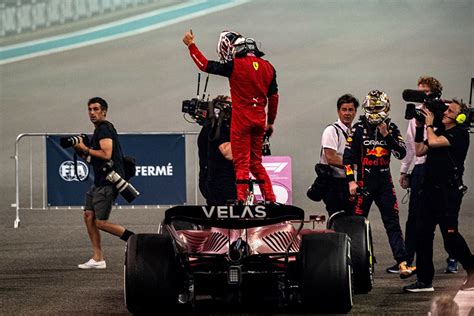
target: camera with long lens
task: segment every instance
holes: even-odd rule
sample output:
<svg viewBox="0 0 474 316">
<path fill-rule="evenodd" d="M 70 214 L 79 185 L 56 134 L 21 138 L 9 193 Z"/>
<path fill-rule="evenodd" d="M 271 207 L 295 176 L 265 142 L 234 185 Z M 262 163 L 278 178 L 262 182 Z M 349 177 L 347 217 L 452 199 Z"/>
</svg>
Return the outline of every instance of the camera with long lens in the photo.
<svg viewBox="0 0 474 316">
<path fill-rule="evenodd" d="M 60 140 L 60 144 L 62 148 L 67 148 L 72 147 L 78 144 L 82 140 L 83 144 L 89 147 L 89 139 L 87 135 L 85 134 L 79 134 L 81 135 L 66 137 L 61 137 Z"/>
<path fill-rule="evenodd" d="M 447 106 L 443 100 L 440 99 L 442 93 L 434 92 L 427 94 L 424 91 L 407 89 L 403 91 L 402 97 L 405 101 L 410 102 L 422 103 L 426 108 L 434 114 L 434 121 L 433 125 L 437 127 L 442 127 L 442 119 L 447 108 Z M 416 108 L 416 105 L 412 103 L 408 103 L 406 107 L 405 115 L 405 119 L 410 120 L 414 118 L 421 123 L 425 124 L 425 118 L 421 109 Z"/>
<path fill-rule="evenodd" d="M 102 172 L 103 170 L 106 174 L 106 179 L 114 185 L 125 200 L 130 204 L 134 199 L 140 195 L 139 191 L 135 187 L 120 176 L 117 172 L 113 170 L 113 160 L 109 160 L 102 168 Z"/>
<path fill-rule="evenodd" d="M 193 98 L 189 100 L 182 100 L 182 112 L 189 115 L 195 122 L 202 126 L 208 117 L 209 111 L 209 107 L 210 101 L 205 101 L 197 98 Z"/>
</svg>

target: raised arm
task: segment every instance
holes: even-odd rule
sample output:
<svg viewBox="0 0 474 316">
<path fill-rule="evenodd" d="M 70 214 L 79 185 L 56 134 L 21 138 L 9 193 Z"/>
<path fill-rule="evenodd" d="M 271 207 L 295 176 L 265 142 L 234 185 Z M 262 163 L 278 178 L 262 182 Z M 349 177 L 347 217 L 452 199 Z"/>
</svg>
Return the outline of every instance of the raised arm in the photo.
<svg viewBox="0 0 474 316">
<path fill-rule="evenodd" d="M 228 77 L 232 74 L 233 66 L 233 62 L 222 63 L 215 61 L 209 61 L 201 52 L 196 45 L 194 36 L 192 30 L 188 30 L 185 34 L 183 38 L 183 42 L 188 48 L 192 59 L 200 70 L 209 73 L 223 76 Z"/>
</svg>

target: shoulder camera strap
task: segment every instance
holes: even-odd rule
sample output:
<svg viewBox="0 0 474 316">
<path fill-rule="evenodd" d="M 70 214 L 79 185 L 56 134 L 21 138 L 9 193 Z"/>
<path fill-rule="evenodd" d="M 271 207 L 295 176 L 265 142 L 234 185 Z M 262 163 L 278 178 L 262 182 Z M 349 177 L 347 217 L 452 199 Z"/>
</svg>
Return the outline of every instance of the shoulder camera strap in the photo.
<svg viewBox="0 0 474 316">
<path fill-rule="evenodd" d="M 341 126 L 339 126 L 336 122 L 335 124 L 331 124 L 336 127 L 336 131 L 340 130 L 343 134 L 346 140 L 347 140 L 348 136 L 348 134 L 343 130 Z M 339 138 L 339 134 L 338 132 L 338 136 Z"/>
<path fill-rule="evenodd" d="M 330 126 L 333 126 L 337 134 L 338 140 L 338 144 L 339 142 L 340 135 L 339 133 L 339 129 L 342 132 L 346 140 L 347 140 L 348 136 L 346 132 L 344 132 L 344 131 L 337 123 L 333 123 L 326 126 L 326 128 Z M 321 145 L 320 152 L 320 161 L 323 153 L 323 148 Z"/>
<path fill-rule="evenodd" d="M 113 124 L 108 121 L 105 120 L 98 124 L 101 125 L 105 125 L 111 130 L 114 135 L 115 139 L 113 139 L 113 148 L 117 148 L 118 149 L 120 154 L 122 157 L 124 156 L 122 148 L 120 143 L 118 139 L 118 134 Z"/>
<path fill-rule="evenodd" d="M 221 113 L 218 117 L 216 121 L 215 116 L 212 122 L 212 126 L 211 131 L 209 135 L 209 139 L 210 141 L 214 141 L 220 138 L 222 124 L 224 117 L 225 116 Z"/>
</svg>

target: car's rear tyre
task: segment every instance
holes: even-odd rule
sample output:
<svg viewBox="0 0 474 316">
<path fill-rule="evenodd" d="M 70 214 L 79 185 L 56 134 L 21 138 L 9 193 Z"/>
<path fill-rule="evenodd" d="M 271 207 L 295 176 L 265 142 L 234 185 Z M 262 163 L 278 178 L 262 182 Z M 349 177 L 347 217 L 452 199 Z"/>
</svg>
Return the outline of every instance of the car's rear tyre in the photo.
<svg viewBox="0 0 474 316">
<path fill-rule="evenodd" d="M 124 286 L 125 302 L 128 310 L 134 314 L 142 314 L 174 307 L 178 306 L 178 292 L 180 288 L 178 263 L 176 259 L 175 253 L 171 238 L 167 236 L 155 234 L 137 234 L 132 236 L 128 239 L 125 257 L 124 276 Z"/>
<path fill-rule="evenodd" d="M 355 293 L 364 294 L 370 292 L 373 287 L 374 277 L 374 266 L 372 242 L 370 224 L 366 218 L 362 216 L 342 216 L 334 219 L 332 223 L 332 229 L 338 232 L 347 233 L 351 239 L 351 259 L 354 276 L 354 287 Z"/>
<path fill-rule="evenodd" d="M 353 305 L 352 296 L 352 274 L 350 262 L 350 240 L 346 233 L 333 233 L 315 234 L 303 235 L 302 240 L 301 249 L 299 258 L 301 271 L 300 279 L 301 293 L 301 298 L 304 309 L 307 311 L 346 313 L 350 311 Z"/>
</svg>

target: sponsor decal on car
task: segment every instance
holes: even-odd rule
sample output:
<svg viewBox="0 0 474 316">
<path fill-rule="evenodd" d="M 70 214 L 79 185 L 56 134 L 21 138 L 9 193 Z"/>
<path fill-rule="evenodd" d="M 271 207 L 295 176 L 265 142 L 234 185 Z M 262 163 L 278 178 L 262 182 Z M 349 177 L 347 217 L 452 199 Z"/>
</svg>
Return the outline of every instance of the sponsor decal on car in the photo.
<svg viewBox="0 0 474 316">
<path fill-rule="evenodd" d="M 254 207 L 250 206 L 244 206 L 241 212 L 237 211 L 233 206 L 202 206 L 202 209 L 206 217 L 209 218 L 217 217 L 219 219 L 226 219 L 233 218 L 237 219 L 252 218 L 265 218 L 267 214 L 266 211 L 265 206 L 259 205 Z"/>
</svg>

